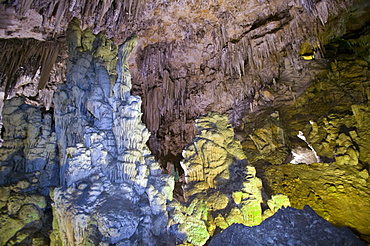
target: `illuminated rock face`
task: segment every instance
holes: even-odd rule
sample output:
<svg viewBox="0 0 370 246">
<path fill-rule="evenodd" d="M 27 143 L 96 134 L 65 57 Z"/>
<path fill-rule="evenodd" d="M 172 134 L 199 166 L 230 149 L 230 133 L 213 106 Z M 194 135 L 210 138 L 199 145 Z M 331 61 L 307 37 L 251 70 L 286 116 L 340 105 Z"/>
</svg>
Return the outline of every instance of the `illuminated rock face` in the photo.
<svg viewBox="0 0 370 246">
<path fill-rule="evenodd" d="M 52 241 L 53 245 L 127 244 L 132 245 L 161 245 L 165 243 L 167 222 L 166 199 L 172 199 L 171 178 L 162 174 L 161 169 L 145 144 L 150 134 L 141 121 L 141 101 L 139 97 L 130 95 L 131 83 L 127 60 L 137 41 L 136 37 L 131 38 L 118 48 L 102 35 L 94 36 L 88 30 L 82 33 L 77 19 L 73 19 L 68 29 L 68 40 L 70 56 L 68 67 L 67 83 L 59 87 L 54 98 L 56 127 L 61 163 L 61 186 L 54 189 L 52 193 L 54 215 Z"/>
<path fill-rule="evenodd" d="M 301 208 L 307 204 L 321 216 L 336 226 L 346 226 L 353 229 L 363 240 L 369 241 L 369 222 L 368 218 L 369 210 L 370 187 L 369 182 L 369 94 L 369 60 L 367 55 L 357 51 L 361 46 L 342 47 L 340 52 L 335 49 L 339 43 L 335 42 L 327 47 L 327 58 L 330 62 L 328 69 L 317 77 L 314 83 L 290 106 L 286 105 L 272 109 L 267 107 L 254 114 L 244 116 L 243 121 L 244 131 L 237 132 L 242 141 L 243 148 L 248 158 L 257 169 L 257 173 L 272 193 L 281 193 L 289 197 L 292 207 Z M 355 37 L 349 41 L 357 44 L 360 39 L 366 39 L 370 36 L 366 35 L 359 38 Z M 315 156 L 312 149 L 316 152 L 319 161 L 313 161 Z M 293 154 L 300 154 L 300 160 L 293 158 Z M 275 111 L 279 112 L 279 117 L 271 117 L 276 115 Z M 276 134 L 278 129 L 283 134 Z M 275 136 L 282 136 L 281 141 Z"/>
<path fill-rule="evenodd" d="M 14 245 L 21 242 L 28 245 L 45 245 L 49 244 L 49 239 L 43 233 L 50 226 L 51 220 L 51 215 L 47 208 L 50 206 L 49 197 L 49 187 L 54 186 L 59 184 L 59 169 L 56 140 L 56 135 L 53 128 L 52 119 L 52 114 L 49 112 L 43 112 L 37 107 L 25 104 L 25 98 L 16 97 L 5 102 L 3 110 L 3 129 L 2 133 L 3 143 L 0 149 L 0 229 L 0 245 Z"/>
<path fill-rule="evenodd" d="M 370 230 L 370 224 L 368 217 L 370 210 L 369 171 L 362 166 L 369 161 L 369 133 L 368 129 L 369 106 L 365 104 L 357 105 L 355 104 L 349 107 L 352 111 L 333 113 L 306 124 L 304 130 L 307 134 L 307 140 L 316 149 L 318 154 L 323 157 L 323 162 L 317 163 L 294 165 L 288 164 L 264 167 L 264 178 L 273 192 L 287 195 L 293 207 L 301 208 L 308 203 L 318 214 L 336 226 L 345 226 L 355 229 L 365 240 L 369 240 Z"/>
<path fill-rule="evenodd" d="M 93 33 L 105 32 L 119 44 L 133 33 L 138 33 L 139 37 L 138 48 L 131 61 L 134 80 L 133 92 L 143 98 L 143 119 L 152 133 L 149 143 L 155 155 L 164 159 L 169 156 L 179 156 L 184 146 L 189 144 L 195 134 L 192 128 L 196 118 L 211 111 L 231 112 L 234 126 L 247 113 L 258 111 L 261 106 L 274 103 L 289 104 L 303 92 L 320 70 L 325 69 L 325 45 L 334 38 L 340 37 L 347 32 L 356 31 L 368 21 L 368 1 L 354 0 L 344 0 L 340 2 L 334 0 L 320 1 L 299 0 L 247 1 L 241 4 L 239 0 L 229 0 L 205 3 L 201 1 L 182 0 L 178 1 L 136 1 L 130 0 L 89 2 L 85 0 L 64 1 L 29 0 L 25 1 L 9 1 L 1 5 L 0 12 L 5 15 L 4 26 L 0 27 L 1 37 L 33 37 L 43 39 L 53 37 L 64 37 L 68 22 L 75 16 L 83 20 L 83 27 L 91 27 Z M 360 51 L 368 56 L 368 48 Z"/>
<path fill-rule="evenodd" d="M 16 183 L 24 179 L 33 184 L 31 190 L 37 190 L 47 196 L 49 187 L 59 184 L 58 174 L 59 170 L 56 141 L 56 135 L 53 128 L 52 115 L 50 112 L 43 112 L 37 107 L 25 104 L 25 98 L 17 97 L 5 102 L 3 113 L 3 144 L 0 150 L 1 175 L 0 184 L 3 185 Z"/>
<path fill-rule="evenodd" d="M 357 168 L 350 166 L 345 167 L 337 163 L 317 163 L 309 165 L 302 164 L 298 165 L 287 164 L 280 166 L 271 166 L 266 169 L 265 176 L 269 186 L 274 192 L 284 194 L 288 196 L 293 207 L 302 209 L 304 205 L 309 205 L 316 213 L 336 226 L 346 226 L 350 228 L 356 228 L 356 231 L 364 236 L 364 240 L 369 233 L 370 223 L 368 219 L 368 215 L 370 211 L 369 173 L 366 169 L 360 172 Z"/>
<path fill-rule="evenodd" d="M 230 173 L 229 166 L 233 164 L 234 159 L 238 160 L 242 160 L 246 158 L 242 150 L 239 142 L 234 139 L 234 131 L 228 121 L 227 115 L 221 115 L 217 113 L 210 113 L 209 115 L 200 117 L 196 121 L 196 126 L 198 133 L 193 141 L 193 144 L 189 145 L 183 152 L 183 160 L 181 164 L 185 172 L 185 181 L 190 184 L 194 181 L 200 181 L 196 184 L 202 183 L 203 188 L 217 188 L 230 179 Z M 254 175 L 253 171 L 251 170 L 252 175 Z"/>
<path fill-rule="evenodd" d="M 195 245 L 204 245 L 216 230 L 222 230 L 235 223 L 241 223 L 249 226 L 258 225 L 262 220 L 262 197 L 261 193 L 262 183 L 260 179 L 255 176 L 256 172 L 254 167 L 250 166 L 247 161 L 239 141 L 234 138 L 234 132 L 228 120 L 227 115 L 222 115 L 218 113 L 211 113 L 196 120 L 196 125 L 198 132 L 192 144 L 183 151 L 183 159 L 181 163 L 185 173 L 184 195 L 187 201 L 184 205 L 174 200 L 169 206 L 173 210 L 170 214 L 171 222 L 171 228 L 176 229 L 176 237 L 179 242 L 186 241 Z M 270 209 L 266 217 L 270 216 L 282 206 L 289 206 L 289 201 L 286 196 L 282 196 L 279 201 L 277 197 L 269 202 Z"/>
</svg>

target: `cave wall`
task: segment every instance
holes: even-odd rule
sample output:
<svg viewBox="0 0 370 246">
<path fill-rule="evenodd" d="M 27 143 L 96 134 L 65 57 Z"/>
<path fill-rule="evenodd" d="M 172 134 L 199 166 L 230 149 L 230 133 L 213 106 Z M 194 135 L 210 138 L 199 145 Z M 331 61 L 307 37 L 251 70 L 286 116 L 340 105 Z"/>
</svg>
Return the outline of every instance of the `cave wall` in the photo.
<svg viewBox="0 0 370 246">
<path fill-rule="evenodd" d="M 327 45 L 327 58 L 329 62 L 326 71 L 317 75 L 313 83 L 295 101 L 292 106 L 266 108 L 243 118 L 244 131 L 238 131 L 238 137 L 242 139 L 242 146 L 248 158 L 257 170 L 257 176 L 263 178 L 266 193 L 280 193 L 288 196 L 293 207 L 300 208 L 308 204 L 321 216 L 337 226 L 347 226 L 367 241 L 369 240 L 368 224 L 369 202 L 369 140 L 368 136 L 369 100 L 369 64 L 368 53 L 363 51 L 362 45 L 368 47 L 368 42 L 358 45 L 359 40 L 367 40 L 369 36 L 367 27 L 358 35 L 350 34 Z"/>
<path fill-rule="evenodd" d="M 153 134 L 148 142 L 151 150 L 165 162 L 167 157 L 177 156 L 191 140 L 195 133 L 192 126 L 197 117 L 211 111 L 228 112 L 234 127 L 240 127 L 243 116 L 267 104 L 289 104 L 305 90 L 316 75 L 325 68 L 324 46 L 332 38 L 339 37 L 353 27 L 347 24 L 349 14 L 357 8 L 363 10 L 356 3 L 343 1 L 339 4 L 329 1 L 314 2 L 310 1 L 250 1 L 246 2 L 226 1 L 206 4 L 200 1 L 187 1 L 176 3 L 168 1 L 158 3 L 146 9 L 147 25 L 138 31 L 139 41 L 137 52 L 133 56 L 131 63 L 134 83 L 133 92 L 143 98 L 143 120 Z M 314 57 L 314 62 L 306 61 Z M 157 16 L 163 16 L 159 21 Z"/>
<path fill-rule="evenodd" d="M 178 1 L 127 0 L 123 1 L 98 1 L 91 4 L 85 1 L 30 1 L 7 1 L 2 4 L 2 10 L 12 21 L 3 22 L 4 37 L 37 37 L 41 40 L 53 39 L 64 41 L 68 23 L 75 17 L 79 18 L 83 29 L 90 28 L 95 35 L 102 31 L 119 44 L 135 33 L 139 37 L 138 45 L 129 62 L 133 78 L 133 94 L 141 96 L 143 103 L 143 120 L 152 134 L 149 141 L 150 149 L 161 161 L 164 166 L 169 162 L 178 162 L 181 151 L 195 136 L 194 119 L 210 111 L 229 112 L 233 127 L 240 127 L 240 120 L 246 114 L 272 102 L 286 104 L 290 103 L 312 82 L 313 78 L 325 65 L 325 46 L 329 41 L 366 26 L 368 6 L 367 1 L 356 0 L 336 1 L 332 0 L 318 1 L 242 1 L 234 0 L 209 2 L 184 0 Z M 29 26 L 18 23 L 27 19 L 33 20 Z M 316 63 L 306 63 L 311 58 L 316 58 Z M 42 20 L 42 25 L 37 24 Z"/>
</svg>

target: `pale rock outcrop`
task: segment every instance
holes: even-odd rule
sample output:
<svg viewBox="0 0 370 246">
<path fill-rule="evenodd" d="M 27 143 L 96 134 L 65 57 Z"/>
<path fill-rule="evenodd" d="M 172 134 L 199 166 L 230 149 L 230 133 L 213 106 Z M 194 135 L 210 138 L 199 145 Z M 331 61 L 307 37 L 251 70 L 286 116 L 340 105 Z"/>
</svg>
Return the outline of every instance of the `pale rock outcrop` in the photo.
<svg viewBox="0 0 370 246">
<path fill-rule="evenodd" d="M 234 132 L 225 115 L 221 115 L 217 113 L 210 113 L 209 115 L 198 118 L 196 124 L 198 134 L 194 140 L 193 144 L 189 145 L 183 152 L 184 159 L 181 163 L 185 173 L 185 181 L 189 184 L 195 181 L 197 181 L 202 184 L 204 188 L 219 188 L 226 180 L 230 179 L 229 167 L 233 162 L 233 158 L 240 160 L 245 159 L 245 155 L 240 147 L 240 143 L 234 139 Z M 188 189 L 187 193 L 191 196 Z"/>
<path fill-rule="evenodd" d="M 74 19 L 67 29 L 70 58 L 68 64 L 67 84 L 59 86 L 54 99 L 56 128 L 60 153 L 61 177 L 61 186 L 54 189 L 52 193 L 54 219 L 53 224 L 52 245 L 88 245 L 92 244 L 107 245 L 166 245 L 167 235 L 166 230 L 168 218 L 166 210 L 166 199 L 172 199 L 173 177 L 162 174 L 161 169 L 145 144 L 150 134 L 141 121 L 141 101 L 139 97 L 130 95 L 131 79 L 128 69 L 127 59 L 138 41 L 134 35 L 118 48 L 102 34 L 95 36 L 89 30 L 81 31 L 78 20 Z"/>
</svg>

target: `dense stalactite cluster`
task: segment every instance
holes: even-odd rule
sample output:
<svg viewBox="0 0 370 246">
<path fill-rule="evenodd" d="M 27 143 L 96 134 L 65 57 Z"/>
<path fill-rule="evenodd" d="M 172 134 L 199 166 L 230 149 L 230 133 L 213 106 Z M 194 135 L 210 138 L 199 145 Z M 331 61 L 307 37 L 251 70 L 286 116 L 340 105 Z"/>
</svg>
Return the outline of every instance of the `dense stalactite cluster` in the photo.
<svg viewBox="0 0 370 246">
<path fill-rule="evenodd" d="M 43 24 L 37 32 L 41 32 L 45 33 L 47 37 L 63 35 L 68 22 L 74 17 L 81 19 L 84 27 L 91 27 L 95 33 L 105 30 L 110 37 L 114 36 L 113 34 L 120 30 L 122 25 L 128 26 L 129 22 L 132 26 L 132 21 L 136 19 L 140 2 L 136 0 L 129 0 L 115 1 L 111 0 L 105 1 L 98 1 L 90 2 L 85 0 L 63 1 L 45 1 L 23 0 L 11 0 L 2 2 L 8 8 L 14 8 L 17 15 L 24 16 L 29 10 L 35 10 L 42 16 Z"/>
<path fill-rule="evenodd" d="M 43 89 L 48 81 L 52 67 L 57 60 L 60 43 L 51 41 L 45 42 L 36 41 L 32 39 L 24 40 L 10 39 L 12 40 L 1 40 L 0 47 L 4 52 L 1 53 L 1 60 L 4 61 L 1 67 L 0 73 L 1 73 L 3 77 L 1 81 L 2 85 L 5 89 L 5 95 L 9 95 L 16 85 L 17 80 L 22 75 L 26 75 L 35 76 L 39 68 L 40 70 L 40 76 L 38 85 L 38 89 Z"/>
<path fill-rule="evenodd" d="M 193 124 L 196 117 L 213 110 L 223 112 L 236 109 L 231 118 L 236 126 L 244 113 L 256 110 L 267 103 L 288 103 L 300 95 L 311 81 L 312 77 L 326 67 L 323 47 L 328 41 L 327 35 L 340 36 L 346 31 L 341 21 L 346 21 L 341 15 L 358 7 L 349 1 L 344 1 L 339 4 L 329 1 L 318 2 L 304 1 L 289 3 L 283 1 L 274 3 L 273 7 L 265 2 L 248 2 L 238 5 L 239 12 L 234 13 L 233 7 L 236 3 L 232 2 L 203 5 L 197 1 L 178 6 L 173 4 L 157 5 L 156 10 L 162 14 L 172 17 L 153 25 L 149 25 L 139 33 L 143 39 L 139 44 L 136 59 L 137 68 L 133 69 L 134 91 L 144 99 L 144 121 L 155 135 L 151 137 L 149 145 L 156 155 L 163 159 L 170 155 L 178 155 L 180 149 L 187 145 L 192 138 L 193 132 L 188 123 Z M 156 31 L 165 35 L 164 41 L 152 32 Z M 317 60 L 306 61 L 308 56 Z M 336 21 L 328 23 L 331 18 L 337 18 Z M 198 20 L 202 20 L 202 24 L 198 24 Z M 153 18 L 148 14 L 148 18 Z M 147 36 L 148 31 L 151 35 Z"/>
<path fill-rule="evenodd" d="M 182 148 L 189 144 L 195 133 L 192 126 L 197 117 L 212 110 L 223 112 L 233 109 L 238 109 L 231 117 L 234 126 L 241 119 L 240 110 L 253 111 L 267 102 L 280 102 L 284 103 L 297 97 L 306 87 L 318 69 L 311 70 L 312 66 L 317 67 L 319 62 L 312 62 L 310 66 L 302 61 L 308 57 L 319 59 L 323 57 L 324 45 L 329 42 L 329 37 L 338 37 L 353 27 L 347 24 L 350 18 L 346 18 L 346 13 L 353 11 L 361 12 L 361 1 L 323 1 L 319 2 L 305 1 L 244 2 L 239 4 L 233 1 L 203 3 L 199 1 L 158 2 L 148 1 L 100 1 L 92 3 L 84 1 L 41 2 L 29 1 L 7 1 L 6 6 L 14 6 L 21 16 L 30 9 L 37 10 L 43 17 L 43 28 L 48 26 L 54 29 L 38 30 L 46 34 L 56 32 L 56 37 L 64 34 L 67 23 L 74 17 L 80 17 L 82 27 L 90 27 L 95 34 L 103 30 L 110 36 L 114 36 L 117 42 L 121 42 L 136 31 L 140 37 L 133 69 L 134 94 L 142 96 L 143 104 L 144 121 L 153 134 L 150 139 L 150 149 L 165 163 L 168 156 L 178 156 Z"/>
</svg>

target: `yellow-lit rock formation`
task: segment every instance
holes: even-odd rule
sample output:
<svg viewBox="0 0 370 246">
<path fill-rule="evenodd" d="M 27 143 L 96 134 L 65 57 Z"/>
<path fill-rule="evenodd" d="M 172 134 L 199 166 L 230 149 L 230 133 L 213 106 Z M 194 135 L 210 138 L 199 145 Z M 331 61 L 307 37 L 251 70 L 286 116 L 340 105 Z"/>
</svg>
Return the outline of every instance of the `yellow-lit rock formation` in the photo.
<svg viewBox="0 0 370 246">
<path fill-rule="evenodd" d="M 216 230 L 222 230 L 235 223 L 240 223 L 250 226 L 258 225 L 262 220 L 262 181 L 256 177 L 256 169 L 248 164 L 240 142 L 234 138 L 234 131 L 228 120 L 227 116 L 214 112 L 199 118 L 196 125 L 198 132 L 192 144 L 187 147 L 183 152 L 184 159 L 181 163 L 185 173 L 184 195 L 187 200 L 185 204 L 175 201 L 169 204 L 173 209 L 170 215 L 170 225 L 179 229 L 177 236 L 180 241 L 186 241 L 194 245 L 204 245 Z M 285 202 L 272 202 L 270 215 L 283 205 L 289 205 L 289 201 L 286 196 L 280 195 L 285 198 Z"/>
</svg>

